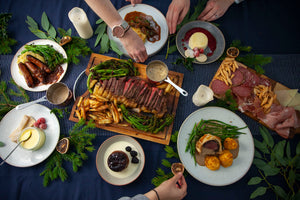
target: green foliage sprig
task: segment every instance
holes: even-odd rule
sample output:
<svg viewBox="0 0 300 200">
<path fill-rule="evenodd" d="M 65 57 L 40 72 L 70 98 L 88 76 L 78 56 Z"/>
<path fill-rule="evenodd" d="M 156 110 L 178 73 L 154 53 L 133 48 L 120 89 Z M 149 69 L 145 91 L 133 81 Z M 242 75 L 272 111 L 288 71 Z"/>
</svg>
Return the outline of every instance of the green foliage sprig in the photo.
<svg viewBox="0 0 300 200">
<path fill-rule="evenodd" d="M 240 40 L 233 40 L 231 44 L 230 43 L 230 47 L 235 47 L 239 49 L 241 54 L 243 55 L 239 55 L 236 59 L 238 61 L 244 64 L 248 67 L 253 68 L 256 72 L 260 74 L 264 74 L 265 72 L 263 68 L 263 66 L 267 64 L 272 62 L 272 57 L 267 57 L 260 54 L 256 54 L 252 53 L 251 54 L 252 48 L 251 46 L 243 46 Z M 223 60 L 225 57 L 225 52 L 224 55 L 222 57 Z M 246 53 L 247 54 L 242 54 L 244 53 Z"/>
<path fill-rule="evenodd" d="M 91 152 L 95 150 L 92 141 L 96 136 L 96 134 L 91 134 L 87 132 L 91 128 L 95 128 L 95 124 L 90 120 L 86 126 L 84 121 L 86 120 L 82 119 L 72 127 L 69 133 L 70 148 L 67 153 L 61 154 L 56 151 L 48 158 L 44 171 L 40 173 L 40 176 L 44 176 L 43 183 L 44 187 L 48 186 L 50 181 L 53 181 L 59 178 L 63 183 L 68 177 L 67 171 L 63 168 L 64 161 L 72 163 L 73 171 L 77 172 L 79 167 L 83 166 L 83 161 L 88 159 L 88 154 L 87 156 L 86 151 Z"/>
<path fill-rule="evenodd" d="M 97 37 L 94 46 L 95 47 L 100 44 L 100 49 L 99 53 L 103 54 L 109 52 L 107 51 L 111 50 L 118 54 L 119 57 L 123 55 L 123 52 L 120 51 L 115 41 L 111 40 L 109 40 L 109 38 L 107 34 L 105 32 L 107 28 L 107 24 L 101 19 L 100 19 L 96 21 L 96 25 L 97 23 L 98 25 L 94 33 Z"/>
<path fill-rule="evenodd" d="M 298 142 L 296 149 L 296 154 L 293 158 L 289 141 L 283 140 L 275 144 L 273 139 L 271 135 L 265 127 L 260 127 L 260 132 L 263 138 L 263 142 L 254 139 L 254 143 L 256 148 L 255 153 L 255 157 L 253 163 L 258 169 L 260 176 L 253 177 L 249 180 L 248 185 L 256 185 L 264 182 L 266 186 L 260 186 L 251 194 L 250 199 L 253 199 L 259 196 L 263 196 L 268 189 L 275 193 L 277 199 L 279 198 L 288 200 L 299 199 L 300 195 L 299 187 L 300 175 L 299 171 L 300 169 L 300 142 Z M 272 184 L 272 176 L 278 176 L 282 177 L 284 181 L 281 182 L 285 184 L 284 188 L 278 185 Z M 287 187 L 287 190 L 283 189 Z"/>
<path fill-rule="evenodd" d="M 19 86 L 12 80 L 10 80 L 9 83 L 10 83 L 16 87 L 17 91 L 16 91 L 11 88 L 8 89 L 8 85 L 7 82 L 3 81 L 0 82 L 0 121 L 5 115 L 5 114 L 14 108 L 19 104 L 22 103 L 27 102 L 29 101 L 29 97 L 25 91 L 24 89 Z M 19 97 L 22 99 L 21 102 L 15 101 L 10 98 L 14 97 L 12 96 Z"/>
<path fill-rule="evenodd" d="M 70 112 L 69 112 L 67 107 L 63 108 L 65 109 L 54 108 L 49 112 L 52 113 L 56 115 L 57 117 L 62 118 L 64 117 L 64 114 L 70 114 Z"/>
<path fill-rule="evenodd" d="M 225 96 L 224 99 L 218 99 L 218 100 L 214 102 L 210 102 L 206 105 L 209 106 L 214 106 L 223 107 L 232 111 L 237 111 L 238 109 L 238 104 L 234 97 L 233 96 L 231 89 L 230 89 L 225 92 Z"/>
<path fill-rule="evenodd" d="M 50 22 L 45 12 L 43 12 L 41 19 L 41 25 L 43 30 L 39 29 L 39 25 L 38 24 L 32 17 L 28 16 L 26 22 L 29 26 L 29 30 L 38 37 L 42 39 L 49 39 L 59 43 L 62 37 L 66 36 L 70 36 L 72 37 L 72 41 L 64 45 L 63 47 L 65 50 L 68 57 L 68 63 L 71 63 L 78 64 L 80 61 L 78 57 L 82 56 L 86 56 L 90 54 L 92 52 L 90 48 L 87 46 L 87 41 L 79 37 L 73 36 L 71 36 L 72 32 L 72 30 L 71 29 L 65 30 L 61 28 L 55 29 L 53 25 Z M 57 32 L 58 32 L 60 36 L 58 36 Z"/>
<path fill-rule="evenodd" d="M 177 58 L 175 62 L 172 64 L 178 65 L 183 64 L 184 67 L 190 71 L 193 71 L 194 70 L 193 66 L 193 62 L 195 59 L 196 58 L 192 58 L 186 57 L 188 58 Z"/>
<path fill-rule="evenodd" d="M 1 13 L 0 16 L 0 54 L 8 54 L 12 52 L 11 46 L 15 45 L 17 42 L 16 40 L 9 37 L 8 34 L 7 30 L 8 26 L 8 23 L 12 16 L 12 14 L 6 13 Z"/>
<path fill-rule="evenodd" d="M 166 180 L 167 180 L 172 177 L 173 177 L 173 173 L 171 171 L 171 163 L 170 161 L 166 159 L 162 159 L 161 163 L 164 167 L 168 169 L 168 172 L 165 172 L 161 167 L 156 170 L 156 174 L 157 174 L 151 181 L 152 184 L 157 187 L 158 186 L 163 182 Z M 175 151 L 173 147 L 169 146 L 165 146 L 164 151 L 165 149 L 166 154 L 166 158 L 173 159 L 177 159 L 179 163 L 179 156 L 177 152 L 178 151 Z M 178 131 L 175 131 L 173 135 L 172 133 L 171 139 L 171 143 L 177 144 Z"/>
</svg>

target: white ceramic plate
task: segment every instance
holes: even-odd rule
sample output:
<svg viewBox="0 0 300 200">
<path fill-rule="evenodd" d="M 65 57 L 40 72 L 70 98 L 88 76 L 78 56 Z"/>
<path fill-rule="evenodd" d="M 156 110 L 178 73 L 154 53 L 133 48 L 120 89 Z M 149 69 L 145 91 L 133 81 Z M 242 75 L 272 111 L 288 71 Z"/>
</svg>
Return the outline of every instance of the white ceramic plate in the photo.
<svg viewBox="0 0 300 200">
<path fill-rule="evenodd" d="M 11 74 L 13 79 L 16 83 L 18 85 L 28 91 L 37 92 L 44 91 L 48 89 L 49 88 L 51 84 L 43 85 L 32 88 L 28 87 L 28 85 L 27 85 L 24 77 L 21 73 L 18 66 L 17 60 L 22 51 L 25 50 L 25 45 L 18 50 L 13 59 L 11 65 Z M 57 51 L 62 54 L 65 59 L 67 59 L 67 55 L 64 49 L 57 43 L 51 40 L 45 39 L 39 39 L 27 43 L 26 45 L 32 45 L 30 44 L 39 45 L 50 45 Z M 65 63 L 61 65 L 64 71 L 61 75 L 57 82 L 58 82 L 62 79 L 65 74 L 66 73 L 68 64 L 66 63 Z"/>
<path fill-rule="evenodd" d="M 20 147 L 17 148 L 5 162 L 16 167 L 28 167 L 33 166 L 40 163 L 46 159 L 52 153 L 55 148 L 59 138 L 60 134 L 60 126 L 57 118 L 54 114 L 50 114 L 50 109 L 46 107 L 39 104 L 35 104 L 26 108 L 19 110 L 14 109 L 7 113 L 1 121 L 0 124 L 0 139 L 5 145 L 4 147 L 0 147 L 0 156 L 3 160 L 9 153 L 17 144 L 10 140 L 9 136 L 13 130 L 15 130 L 21 121 L 24 115 L 33 116 L 36 120 L 43 116 L 46 119 L 47 129 L 44 130 L 46 137 L 44 145 L 39 149 L 35 151 L 27 150 Z"/>
<path fill-rule="evenodd" d="M 243 127 L 247 125 L 244 122 L 239 116 L 232 112 L 224 108 L 216 107 L 205 107 L 194 112 L 187 117 L 181 126 L 178 137 L 177 144 L 180 159 L 183 164 L 188 172 L 196 179 L 206 184 L 214 186 L 223 186 L 231 184 L 241 179 L 248 171 L 252 163 L 254 155 L 254 148 L 253 137 L 248 127 L 240 131 L 246 133 L 239 135 L 239 145 L 240 145 L 238 158 L 234 159 L 232 166 L 225 168 L 221 166 L 219 170 L 215 171 L 210 170 L 204 166 L 200 166 L 195 163 L 194 159 L 189 152 L 185 152 L 186 147 L 189 136 L 195 124 L 199 122 L 202 119 L 206 120 L 210 119 L 214 119 L 222 121 L 226 123 L 234 125 L 238 127 Z"/>
<path fill-rule="evenodd" d="M 144 13 L 144 14 L 152 16 L 153 18 L 161 28 L 161 36 L 160 40 L 155 42 L 156 43 L 152 43 L 147 40 L 145 42 L 145 46 L 148 56 L 151 56 L 155 54 L 161 50 L 165 44 L 167 40 L 168 36 L 168 28 L 167 23 L 165 17 L 160 11 L 153 7 L 149 5 L 143 4 L 137 4 L 134 6 L 130 5 L 126 6 L 123 7 L 118 10 L 119 13 L 123 19 L 125 18 L 126 14 L 131 12 L 136 11 Z M 126 50 L 123 46 L 119 39 L 112 35 L 112 31 L 109 27 L 107 30 L 107 34 L 108 34 L 110 40 L 114 40 L 117 44 L 120 51 L 124 53 L 128 58 L 129 56 Z"/>
<path fill-rule="evenodd" d="M 196 60 L 195 59 L 194 63 L 199 64 L 208 64 L 213 62 L 217 60 L 223 54 L 225 47 L 225 39 L 220 29 L 211 23 L 203 21 L 197 20 L 198 21 L 193 21 L 188 23 L 181 27 L 176 36 L 176 45 L 178 50 L 183 57 L 186 58 L 185 53 L 185 49 L 183 48 L 189 48 L 187 43 L 186 45 L 184 41 L 184 38 L 187 32 L 194 28 L 202 28 L 210 32 L 216 40 L 216 48 L 211 56 L 208 56 L 207 60 L 204 62 L 200 62 Z M 207 54 L 208 48 L 207 47 L 203 53 Z"/>
<path fill-rule="evenodd" d="M 136 140 L 129 136 L 121 135 L 117 135 L 109 138 L 102 143 L 98 150 L 96 157 L 96 165 L 98 172 L 103 179 L 107 182 L 113 185 L 117 185 L 119 186 L 128 184 L 132 182 L 137 179 L 142 172 L 145 164 L 145 157 L 144 152 L 140 144 Z M 107 164 L 107 160 L 110 154 L 114 151 L 118 151 L 118 150 L 126 153 L 129 159 L 129 163 L 127 168 L 120 172 L 115 172 L 110 169 Z M 139 159 L 139 163 L 135 164 L 131 163 L 131 157 L 129 153 L 125 150 L 126 146 L 130 146 L 134 150 L 138 152 L 137 158 Z"/>
</svg>

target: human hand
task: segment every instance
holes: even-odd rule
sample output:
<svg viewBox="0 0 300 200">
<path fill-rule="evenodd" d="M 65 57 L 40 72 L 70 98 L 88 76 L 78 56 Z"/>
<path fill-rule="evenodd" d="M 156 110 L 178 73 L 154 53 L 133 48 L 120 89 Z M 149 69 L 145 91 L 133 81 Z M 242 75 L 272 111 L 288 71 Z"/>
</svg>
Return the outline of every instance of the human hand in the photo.
<svg viewBox="0 0 300 200">
<path fill-rule="evenodd" d="M 148 57 L 144 43 L 140 37 L 130 28 L 122 38 L 119 38 L 127 52 L 132 59 L 137 62 L 144 62 Z"/>
<path fill-rule="evenodd" d="M 171 178 L 169 180 L 165 181 L 155 189 L 157 192 L 159 196 L 160 200 L 178 200 L 182 199 L 186 196 L 187 192 L 187 185 L 184 177 L 182 173 L 181 172 L 176 174 Z"/>
<path fill-rule="evenodd" d="M 172 34 L 176 32 L 176 26 L 181 23 L 187 13 L 190 8 L 190 0 L 173 0 L 169 6 L 166 16 L 166 18 L 170 34 Z"/>
<path fill-rule="evenodd" d="M 127 2 L 132 2 L 130 3 L 134 6 L 136 4 L 142 3 L 142 0 L 124 0 Z"/>
<path fill-rule="evenodd" d="M 229 7 L 233 4 L 234 0 L 209 0 L 206 5 L 205 9 L 202 12 L 198 17 L 197 19 L 204 21 L 212 21 L 217 19 L 223 16 Z"/>
</svg>

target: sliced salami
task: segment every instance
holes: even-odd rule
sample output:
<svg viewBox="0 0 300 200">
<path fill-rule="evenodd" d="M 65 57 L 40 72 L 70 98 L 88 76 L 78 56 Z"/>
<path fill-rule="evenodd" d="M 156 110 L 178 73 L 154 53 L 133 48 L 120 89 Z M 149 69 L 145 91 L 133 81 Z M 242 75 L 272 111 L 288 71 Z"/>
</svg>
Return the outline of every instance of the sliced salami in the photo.
<svg viewBox="0 0 300 200">
<path fill-rule="evenodd" d="M 232 92 L 237 96 L 242 97 L 246 97 L 250 96 L 252 91 L 251 88 L 242 86 L 234 86 L 236 87 L 232 87 Z"/>
<path fill-rule="evenodd" d="M 212 82 L 211 87 L 211 88 L 215 94 L 220 95 L 226 94 L 225 93 L 229 88 L 230 90 L 229 86 L 226 85 L 225 82 L 224 82 L 220 80 L 216 79 Z"/>
<path fill-rule="evenodd" d="M 244 77 L 243 73 L 239 70 L 236 70 L 233 74 L 234 76 L 231 81 L 232 81 L 232 85 L 235 86 L 241 85 L 244 81 Z"/>
</svg>

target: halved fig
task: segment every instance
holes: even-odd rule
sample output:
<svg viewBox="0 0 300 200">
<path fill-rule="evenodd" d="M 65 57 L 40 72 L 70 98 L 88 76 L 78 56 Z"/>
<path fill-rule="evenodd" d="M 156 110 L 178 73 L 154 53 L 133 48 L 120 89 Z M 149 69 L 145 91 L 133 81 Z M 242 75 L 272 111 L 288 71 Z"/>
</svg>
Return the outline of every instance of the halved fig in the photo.
<svg viewBox="0 0 300 200">
<path fill-rule="evenodd" d="M 235 47 L 232 47 L 228 48 L 226 52 L 228 57 L 235 58 L 239 55 L 239 49 Z"/>
<path fill-rule="evenodd" d="M 59 153 L 64 154 L 68 151 L 69 147 L 69 139 L 67 138 L 61 138 L 63 139 L 59 140 L 56 146 L 56 149 Z"/>
<path fill-rule="evenodd" d="M 180 172 L 182 172 L 183 174 L 184 170 L 184 167 L 182 163 L 173 163 L 171 167 L 171 170 L 174 175 Z"/>
</svg>

